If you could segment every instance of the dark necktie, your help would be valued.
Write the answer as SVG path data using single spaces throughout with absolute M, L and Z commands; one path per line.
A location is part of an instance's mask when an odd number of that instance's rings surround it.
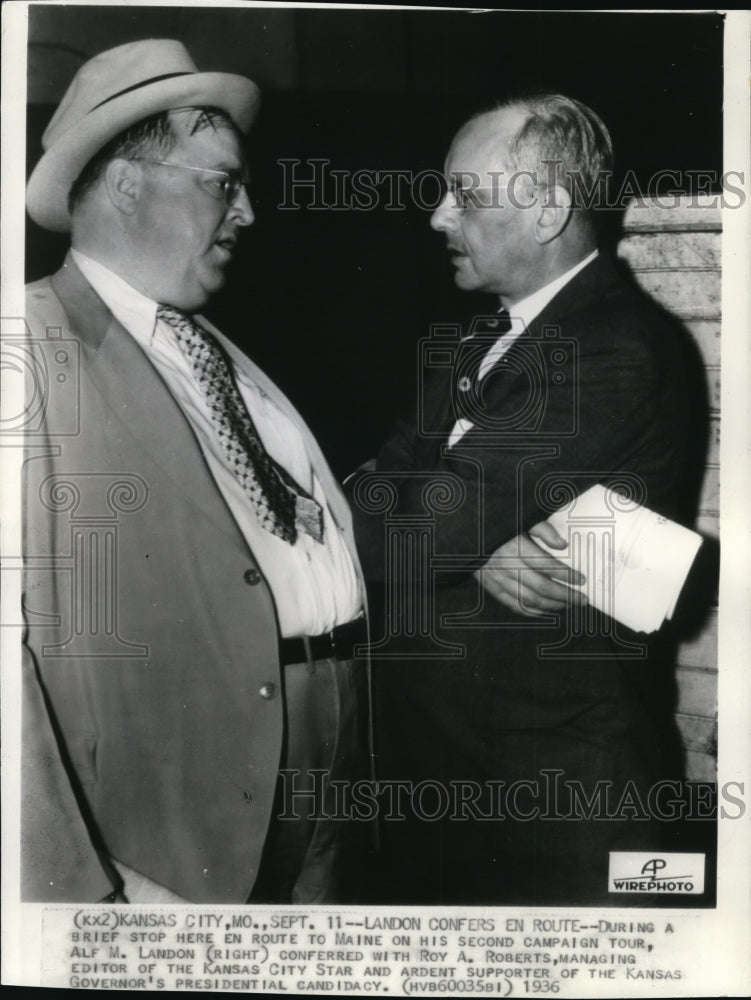
M 481 366 L 489 350 L 493 347 L 497 340 L 511 329 L 511 319 L 508 311 L 503 309 L 494 317 L 481 317 L 473 323 L 472 335 L 461 342 L 455 361 L 455 387 L 461 393 L 476 390 Z
M 465 419 L 475 424 L 483 419 L 479 416 L 484 411 L 479 374 L 481 366 L 486 356 L 497 340 L 511 329 L 511 320 L 509 314 L 505 309 L 496 316 L 479 318 L 473 323 L 471 335 L 461 341 L 455 357 L 451 393 L 452 399 L 449 409 L 452 416 L 447 425 L 449 432 L 456 420 Z
M 299 530 L 304 530 L 320 543 L 323 537 L 323 519 L 321 505 L 295 482 L 288 472 L 268 454 L 261 441 L 251 417 L 236 385 L 230 362 L 214 337 L 189 317 L 171 306 L 159 305 L 156 315 L 172 328 L 182 351 L 189 363 L 193 375 L 208 405 L 212 421 L 231 469 L 249 499 L 253 510 L 264 529 L 294 545 Z

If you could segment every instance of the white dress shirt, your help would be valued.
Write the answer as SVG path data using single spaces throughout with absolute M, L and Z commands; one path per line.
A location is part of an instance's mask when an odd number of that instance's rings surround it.
M 296 426 L 242 370 L 234 369 L 237 385 L 266 450 L 291 476 L 321 504 L 324 520 L 323 544 L 301 530 L 293 546 L 261 526 L 243 489 L 230 468 L 211 419 L 210 412 L 171 327 L 157 316 L 157 305 L 103 265 L 73 249 L 73 257 L 80 270 L 116 318 L 138 343 L 166 384 L 191 425 L 215 481 L 268 582 L 275 600 L 282 637 L 322 634 L 359 616 L 364 605 L 358 576 L 341 533 L 333 519 L 320 483 L 314 475 L 304 441 Z
M 560 276 L 517 303 L 510 308 L 511 327 L 489 349 L 481 363 L 477 378 L 482 379 L 488 373 L 554 297 L 573 277 L 597 257 L 599 251 L 595 250 L 576 265 Z M 474 424 L 466 418 L 461 418 L 456 421 L 448 440 L 449 447 L 453 447 Z

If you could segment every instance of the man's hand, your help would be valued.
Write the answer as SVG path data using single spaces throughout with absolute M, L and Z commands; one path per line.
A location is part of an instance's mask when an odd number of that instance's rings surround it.
M 532 527 L 529 533 L 517 536 L 497 549 L 483 567 L 473 574 L 485 589 L 502 604 L 517 613 L 526 616 L 535 616 L 566 609 L 573 604 L 587 604 L 585 594 L 570 588 L 567 584 L 582 585 L 586 579 L 583 574 L 570 569 L 535 543 L 535 537 L 554 549 L 566 549 L 567 543 L 546 520 Z

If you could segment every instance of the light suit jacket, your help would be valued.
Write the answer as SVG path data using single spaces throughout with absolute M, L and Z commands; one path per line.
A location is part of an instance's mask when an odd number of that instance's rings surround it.
M 97 900 L 111 892 L 110 856 L 196 902 L 244 903 L 253 887 L 272 811 L 284 726 L 276 612 L 272 594 L 211 475 L 189 423 L 142 350 L 116 320 L 69 257 L 59 273 L 28 287 L 27 317 L 40 392 L 31 397 L 27 456 L 24 467 L 27 651 L 24 720 L 23 899 Z M 315 470 L 357 567 L 349 508 L 314 438 L 287 399 L 262 372 L 217 331 L 213 331 L 232 358 L 299 427 Z

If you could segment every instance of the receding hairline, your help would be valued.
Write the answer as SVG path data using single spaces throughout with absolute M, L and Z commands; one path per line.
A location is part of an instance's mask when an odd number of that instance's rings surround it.
M 494 120 L 504 115 L 508 116 L 521 109 L 503 106 L 495 108 L 485 109 L 476 113 L 460 126 L 452 141 L 450 153 L 455 149 L 457 144 L 465 140 L 484 126 L 488 126 L 486 134 L 483 139 L 483 144 L 494 157 L 498 153 L 508 162 L 511 155 L 511 147 L 519 133 L 529 119 L 529 116 L 522 117 L 516 122 L 510 120 L 508 131 L 498 128 Z M 506 166 L 512 166 L 509 161 Z
M 519 138 L 523 130 L 535 119 L 546 126 L 545 114 L 564 109 L 567 114 L 578 117 L 581 124 L 585 124 L 595 132 L 599 131 L 612 156 L 612 139 L 606 125 L 595 111 L 580 101 L 557 92 L 546 91 L 544 92 L 516 94 L 498 102 L 492 107 L 480 109 L 467 120 L 457 132 L 457 137 L 474 123 L 493 118 L 506 112 L 519 114 L 520 120 L 512 142 Z
M 485 154 L 505 160 L 504 166 L 513 171 L 537 171 L 543 165 L 556 164 L 556 176 L 570 191 L 579 190 L 582 183 L 586 193 L 584 206 L 591 205 L 590 188 L 607 186 L 613 163 L 613 144 L 608 128 L 593 109 L 574 98 L 550 91 L 515 94 L 489 108 L 481 109 L 467 121 L 457 134 L 457 139 L 479 125 L 488 130 L 483 145 Z M 498 142 L 494 149 L 493 136 L 494 126 Z
M 507 153 L 511 153 L 511 148 L 529 121 L 538 116 L 533 108 L 523 99 L 515 99 L 507 102 L 503 102 L 493 107 L 480 110 L 471 116 L 459 129 L 454 137 L 454 141 L 460 139 L 483 126 L 488 127 L 488 141 L 492 143 L 495 138 L 497 144 L 505 144 Z M 509 120 L 500 128 L 500 121 L 504 119 Z

